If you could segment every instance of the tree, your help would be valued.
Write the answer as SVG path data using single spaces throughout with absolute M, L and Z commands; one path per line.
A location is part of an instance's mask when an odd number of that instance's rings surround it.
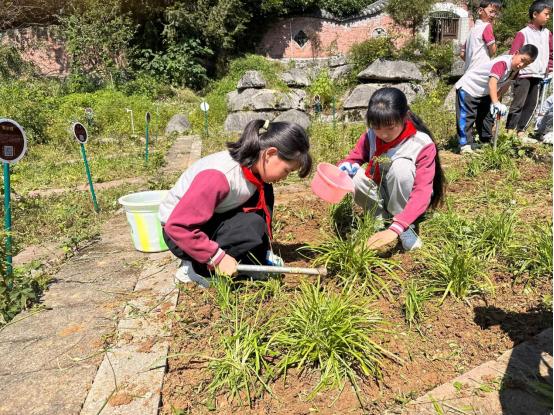
M 529 19 L 528 14 L 528 10 L 533 0 L 506 0 L 502 9 L 500 18 L 496 22 L 494 29 L 496 40 L 502 49 L 509 48 L 514 37 L 517 32 L 526 26 Z
M 385 10 L 391 17 L 395 23 L 412 31 L 413 36 L 416 36 L 418 30 L 424 23 L 428 17 L 436 0 L 389 0 Z

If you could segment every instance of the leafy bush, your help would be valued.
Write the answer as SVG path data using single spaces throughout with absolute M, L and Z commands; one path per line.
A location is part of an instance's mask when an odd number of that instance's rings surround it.
M 380 59 L 392 59 L 395 57 L 396 49 L 392 38 L 388 36 L 380 36 L 378 37 L 373 37 L 365 41 L 353 45 L 349 53 L 349 60 L 354 66 L 352 73 L 355 75 L 364 69 L 375 60 Z
M 330 77 L 328 69 L 325 69 L 320 71 L 317 77 L 313 81 L 311 85 L 307 89 L 308 93 L 313 97 L 317 95 L 319 96 L 323 107 L 329 107 L 336 96 L 336 88 L 333 81 Z
M 344 288 L 341 292 L 335 293 L 317 284 L 303 282 L 300 287 L 300 291 L 286 309 L 287 313 L 276 322 L 275 334 L 271 340 L 285 357 L 279 363 L 280 372 L 286 372 L 289 367 L 296 367 L 302 371 L 311 366 L 318 368 L 321 378 L 307 398 L 312 399 L 321 389 L 340 386 L 347 380 L 351 382 L 360 400 L 357 377 L 381 377 L 382 358 L 386 356 L 396 359 L 396 357 L 382 347 L 375 341 L 373 336 L 383 331 L 383 323 L 377 312 L 371 309 L 360 296 L 354 294 L 359 289 L 353 285 Z
M 8 80 L 11 79 L 16 79 L 26 74 L 29 75 L 33 74 L 34 70 L 33 65 L 23 60 L 19 52 L 15 46 L 7 45 L 0 43 L 0 79 Z

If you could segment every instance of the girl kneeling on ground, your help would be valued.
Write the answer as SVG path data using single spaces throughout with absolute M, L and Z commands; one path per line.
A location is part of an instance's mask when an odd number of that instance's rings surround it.
M 182 282 L 195 282 L 205 287 L 209 286 L 208 276 L 212 270 L 232 276 L 237 273 L 237 262 L 272 265 L 281 260 L 270 251 L 271 219 L 274 199 L 272 183 L 285 179 L 292 171 L 298 170 L 300 178 L 307 176 L 311 172 L 312 161 L 309 151 L 309 141 L 305 130 L 297 124 L 286 122 L 274 122 L 255 120 L 248 123 L 239 141 L 227 144 L 228 150 L 209 155 L 197 161 L 185 171 L 160 205 L 159 213 L 163 229 L 163 236 L 171 252 L 182 260 L 175 278 Z
M 345 159 L 339 163 L 339 167 L 353 177 L 355 187 L 354 200 L 364 209 L 383 219 L 392 219 L 391 225 L 385 230 L 376 233 L 369 238 L 368 246 L 376 249 L 387 246 L 399 238 L 405 250 L 413 250 L 422 246 L 422 242 L 417 233 L 416 224 L 429 207 L 433 208 L 440 204 L 444 193 L 444 178 L 436 146 L 430 132 L 421 119 L 410 111 L 406 97 L 403 92 L 396 88 L 383 88 L 376 91 L 370 99 L 366 116 L 368 131 L 362 134 L 355 147 Z M 359 168 L 365 163 L 369 163 L 365 171 Z

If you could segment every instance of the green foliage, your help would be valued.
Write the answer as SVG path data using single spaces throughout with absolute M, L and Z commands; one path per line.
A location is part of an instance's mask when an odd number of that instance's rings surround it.
M 553 271 L 553 236 L 552 223 L 547 223 L 543 225 L 535 225 L 531 228 L 531 232 L 512 248 L 508 256 L 511 265 L 514 270 L 517 278 L 522 278 L 528 284 L 532 283 L 541 278 L 551 278 Z
M 272 393 L 267 384 L 273 374 L 273 368 L 268 362 L 267 357 L 274 354 L 267 340 L 269 331 L 269 323 L 259 323 L 256 318 L 250 324 L 244 317 L 243 312 L 239 312 L 239 307 L 234 307 L 232 326 L 229 333 L 222 333 L 219 340 L 222 351 L 221 356 L 210 358 L 209 366 L 213 374 L 212 382 L 207 387 L 214 401 L 216 395 L 222 391 L 228 393 L 233 400 L 238 400 L 242 405 L 244 394 L 250 407 L 254 399 L 260 396 L 265 391 Z
M 526 26 L 529 20 L 528 15 L 528 10 L 533 0 L 504 0 L 500 18 L 495 22 L 494 29 L 495 37 L 500 49 L 509 49 L 509 48 L 514 37 L 517 32 Z
M 397 24 L 412 31 L 412 34 L 415 36 L 418 30 L 428 17 L 435 0 L 389 0 L 386 7 L 386 11 L 394 21 Z
M 310 150 L 315 160 L 330 162 L 335 163 L 343 159 L 354 146 L 360 136 L 365 130 L 364 124 L 346 123 L 338 123 L 334 126 L 328 123 L 313 122 L 309 129 L 310 143 Z
M 504 211 L 499 213 L 490 213 L 480 220 L 475 222 L 474 230 L 472 233 L 476 236 L 476 240 L 472 243 L 476 254 L 481 255 L 487 259 L 494 257 L 498 254 L 508 251 L 510 247 L 514 245 L 514 229 L 517 219 L 516 212 Z
M 296 367 L 303 372 L 309 367 L 316 367 L 320 373 L 320 380 L 307 398 L 312 399 L 320 390 L 332 387 L 342 387 L 345 381 L 350 381 L 360 399 L 357 377 L 380 377 L 383 356 L 395 357 L 375 342 L 375 335 L 383 331 L 382 327 L 383 323 L 377 312 L 371 309 L 362 297 L 355 294 L 361 288 L 351 284 L 338 293 L 316 284 L 302 282 L 299 292 L 286 309 L 286 314 L 276 322 L 276 331 L 271 341 L 281 350 L 284 357 L 279 363 L 280 371 L 285 373 L 289 367 Z
M 19 52 L 15 46 L 0 44 L 0 78 L 5 80 L 16 79 L 25 75 L 31 75 L 34 71 L 33 65 L 23 60 Z
M 403 307 L 403 311 L 406 322 L 408 323 L 410 327 L 417 325 L 424 319 L 424 303 L 430 299 L 431 295 L 430 289 L 414 279 L 406 281 L 403 288 L 404 294 Z
M 500 135 L 498 139 L 497 148 L 496 150 L 490 145 L 484 147 L 481 153 L 471 158 L 467 164 L 467 175 L 471 177 L 475 177 L 486 171 L 493 170 L 500 170 L 507 171 L 516 176 L 518 175 L 518 170 L 514 159 L 525 155 L 525 151 L 519 148 L 515 142 L 511 139 L 509 137 Z
M 395 272 L 397 266 L 396 262 L 390 259 L 380 257 L 374 250 L 367 247 L 367 239 L 379 228 L 379 224 L 371 214 L 365 214 L 358 222 L 358 228 L 345 237 L 340 236 L 334 236 L 318 245 L 308 245 L 306 249 L 318 255 L 313 262 L 313 266 L 325 266 L 331 274 L 335 275 L 345 284 L 354 281 L 363 281 L 364 285 L 373 293 L 377 295 L 386 294 L 391 297 L 388 278 L 398 282 Z
M 370 38 L 362 42 L 353 45 L 349 53 L 349 60 L 354 66 L 352 73 L 355 75 L 364 69 L 375 60 L 380 59 L 393 59 L 395 56 L 395 46 L 391 37 L 387 36 L 379 36 Z
M 431 70 L 439 75 L 447 75 L 451 70 L 454 59 L 454 51 L 452 41 L 447 43 L 437 44 L 429 43 L 424 50 L 422 63 L 424 68 Z
M 130 43 L 135 31 L 129 15 L 123 13 L 121 0 L 74 0 L 69 4 L 70 12 L 66 15 L 60 17 L 61 31 L 65 38 L 65 44 L 70 61 L 70 81 L 71 89 L 75 91 L 90 91 L 104 84 L 109 80 L 113 86 L 113 75 L 127 67 L 127 58 Z
M 456 135 L 456 121 L 455 114 L 449 111 L 441 110 L 444 100 L 451 86 L 441 81 L 437 86 L 427 94 L 419 97 L 410 105 L 413 112 L 419 116 L 429 128 L 433 135 L 435 141 L 440 148 L 446 148 L 452 136 Z
M 154 52 L 149 49 L 144 49 L 139 52 L 143 55 L 135 59 L 135 63 L 141 70 L 145 71 L 160 81 L 177 86 L 186 86 L 198 89 L 206 84 L 208 80 L 207 71 L 200 59 L 212 55 L 212 51 L 208 48 L 201 45 L 199 41 L 195 39 L 188 39 L 179 44 L 171 43 L 164 51 Z
M 313 97 L 317 95 L 319 96 L 323 107 L 329 107 L 331 104 L 334 97 L 336 97 L 336 87 L 333 81 L 329 75 L 329 71 L 326 69 L 324 69 L 319 72 L 318 76 L 314 79 L 312 83 L 307 89 L 308 93 Z
M 441 303 L 449 295 L 459 299 L 465 299 L 472 295 L 493 290 L 493 285 L 483 267 L 483 259 L 475 255 L 470 244 L 459 241 L 444 239 L 437 245 L 426 244 L 421 253 L 421 260 L 425 266 L 422 274 L 428 287 L 435 292 L 442 294 Z

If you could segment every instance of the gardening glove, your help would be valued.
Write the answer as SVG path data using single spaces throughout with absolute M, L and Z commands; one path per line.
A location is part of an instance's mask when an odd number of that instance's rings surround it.
M 544 85 L 548 85 L 552 80 L 552 72 L 550 72 L 543 78 L 542 83 Z
M 284 262 L 282 258 L 276 255 L 270 250 L 268 250 L 266 254 L 266 264 L 272 266 L 277 266 L 281 267 L 284 266 Z
M 348 162 L 343 162 L 338 166 L 340 170 L 345 171 L 350 177 L 354 177 L 360 167 L 359 163 L 354 163 L 352 164 Z
M 490 106 L 490 112 L 494 117 L 497 113 L 501 115 L 499 116 L 503 116 L 507 115 L 508 111 L 508 110 L 507 106 L 499 102 L 495 102 L 497 103 L 492 103 Z

